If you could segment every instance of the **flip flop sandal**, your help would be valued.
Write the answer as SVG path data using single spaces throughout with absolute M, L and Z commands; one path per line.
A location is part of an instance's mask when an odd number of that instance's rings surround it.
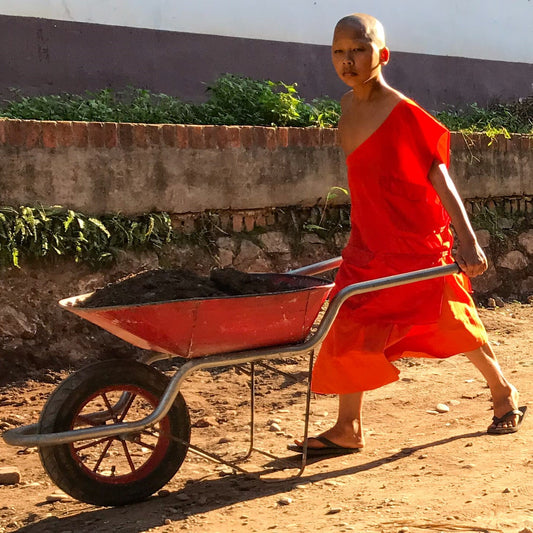
M 315 437 L 310 437 L 324 444 L 324 446 L 319 448 L 307 446 L 307 457 L 314 457 L 351 454 L 361 451 L 361 448 L 353 448 L 341 446 L 322 436 Z M 303 453 L 304 449 L 302 445 L 292 444 L 287 446 L 289 450 L 298 453 Z
M 518 431 L 525 417 L 527 410 L 527 406 L 523 406 L 516 409 L 508 412 L 502 416 L 498 417 L 494 416 L 492 422 L 491 426 L 487 429 L 487 433 L 493 435 L 499 435 L 515 433 Z M 501 424 L 511 420 L 515 416 L 519 416 L 516 426 L 502 427 L 497 427 Z

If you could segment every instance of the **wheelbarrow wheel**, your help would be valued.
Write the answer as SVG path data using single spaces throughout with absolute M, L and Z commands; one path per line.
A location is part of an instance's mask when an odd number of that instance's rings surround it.
M 144 500 L 166 484 L 179 469 L 186 455 L 190 438 L 190 418 L 183 396 L 179 394 L 166 415 L 158 424 L 137 432 L 125 435 L 91 439 L 65 444 L 44 446 L 39 448 L 41 461 L 47 473 L 57 486 L 77 500 L 101 506 L 117 506 Z M 152 413 L 168 384 L 169 379 L 155 368 L 133 361 L 111 360 L 91 365 L 73 374 L 61 383 L 49 398 L 42 411 L 39 423 L 39 433 L 46 434 L 83 428 L 137 421 Z

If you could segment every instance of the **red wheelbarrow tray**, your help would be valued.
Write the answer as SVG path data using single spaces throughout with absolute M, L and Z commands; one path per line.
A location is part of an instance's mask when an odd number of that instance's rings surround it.
M 263 347 L 297 343 L 305 340 L 322 306 L 334 284 L 324 279 L 308 276 L 266 273 L 254 275 L 283 286 L 283 291 L 264 294 L 206 298 L 198 298 L 108 307 L 79 307 L 93 292 L 60 300 L 59 304 L 69 311 L 99 326 L 120 338 L 140 348 L 186 358 L 195 358 L 213 354 L 219 354 Z

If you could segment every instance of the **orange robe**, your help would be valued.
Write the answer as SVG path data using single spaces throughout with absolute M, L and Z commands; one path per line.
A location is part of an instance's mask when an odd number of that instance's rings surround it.
M 428 178 L 430 168 L 435 160 L 449 165 L 449 131 L 410 99 L 399 102 L 379 128 L 346 158 L 351 199 L 351 232 L 330 298 L 347 285 L 359 282 L 430 267 L 452 263 L 451 249 L 453 243 L 449 217 Z M 374 389 L 398 379 L 399 372 L 391 362 L 402 357 L 426 357 L 445 358 L 455 354 L 472 350 L 487 342 L 487 336 L 470 295 L 470 282 L 463 273 L 354 296 L 344 303 L 321 348 L 313 371 L 312 388 L 314 392 L 342 394 Z

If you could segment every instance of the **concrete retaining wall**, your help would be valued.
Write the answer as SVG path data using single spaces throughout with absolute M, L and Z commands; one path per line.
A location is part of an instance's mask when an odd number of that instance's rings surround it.
M 332 186 L 346 186 L 344 158 L 337 144 L 336 129 L 162 125 L 4 120 L 0 121 L 0 181 L 3 185 L 0 203 L 13 206 L 38 204 L 49 205 L 58 204 L 90 214 L 117 212 L 135 214 L 151 211 L 166 211 L 172 213 L 194 213 L 208 210 L 247 209 L 288 206 L 313 206 L 323 201 Z M 509 140 L 501 136 L 492 140 L 481 134 L 465 136 L 456 132 L 452 136 L 452 173 L 463 199 L 533 195 L 533 144 L 530 138 L 513 134 Z M 339 196 L 338 201 L 348 201 Z

